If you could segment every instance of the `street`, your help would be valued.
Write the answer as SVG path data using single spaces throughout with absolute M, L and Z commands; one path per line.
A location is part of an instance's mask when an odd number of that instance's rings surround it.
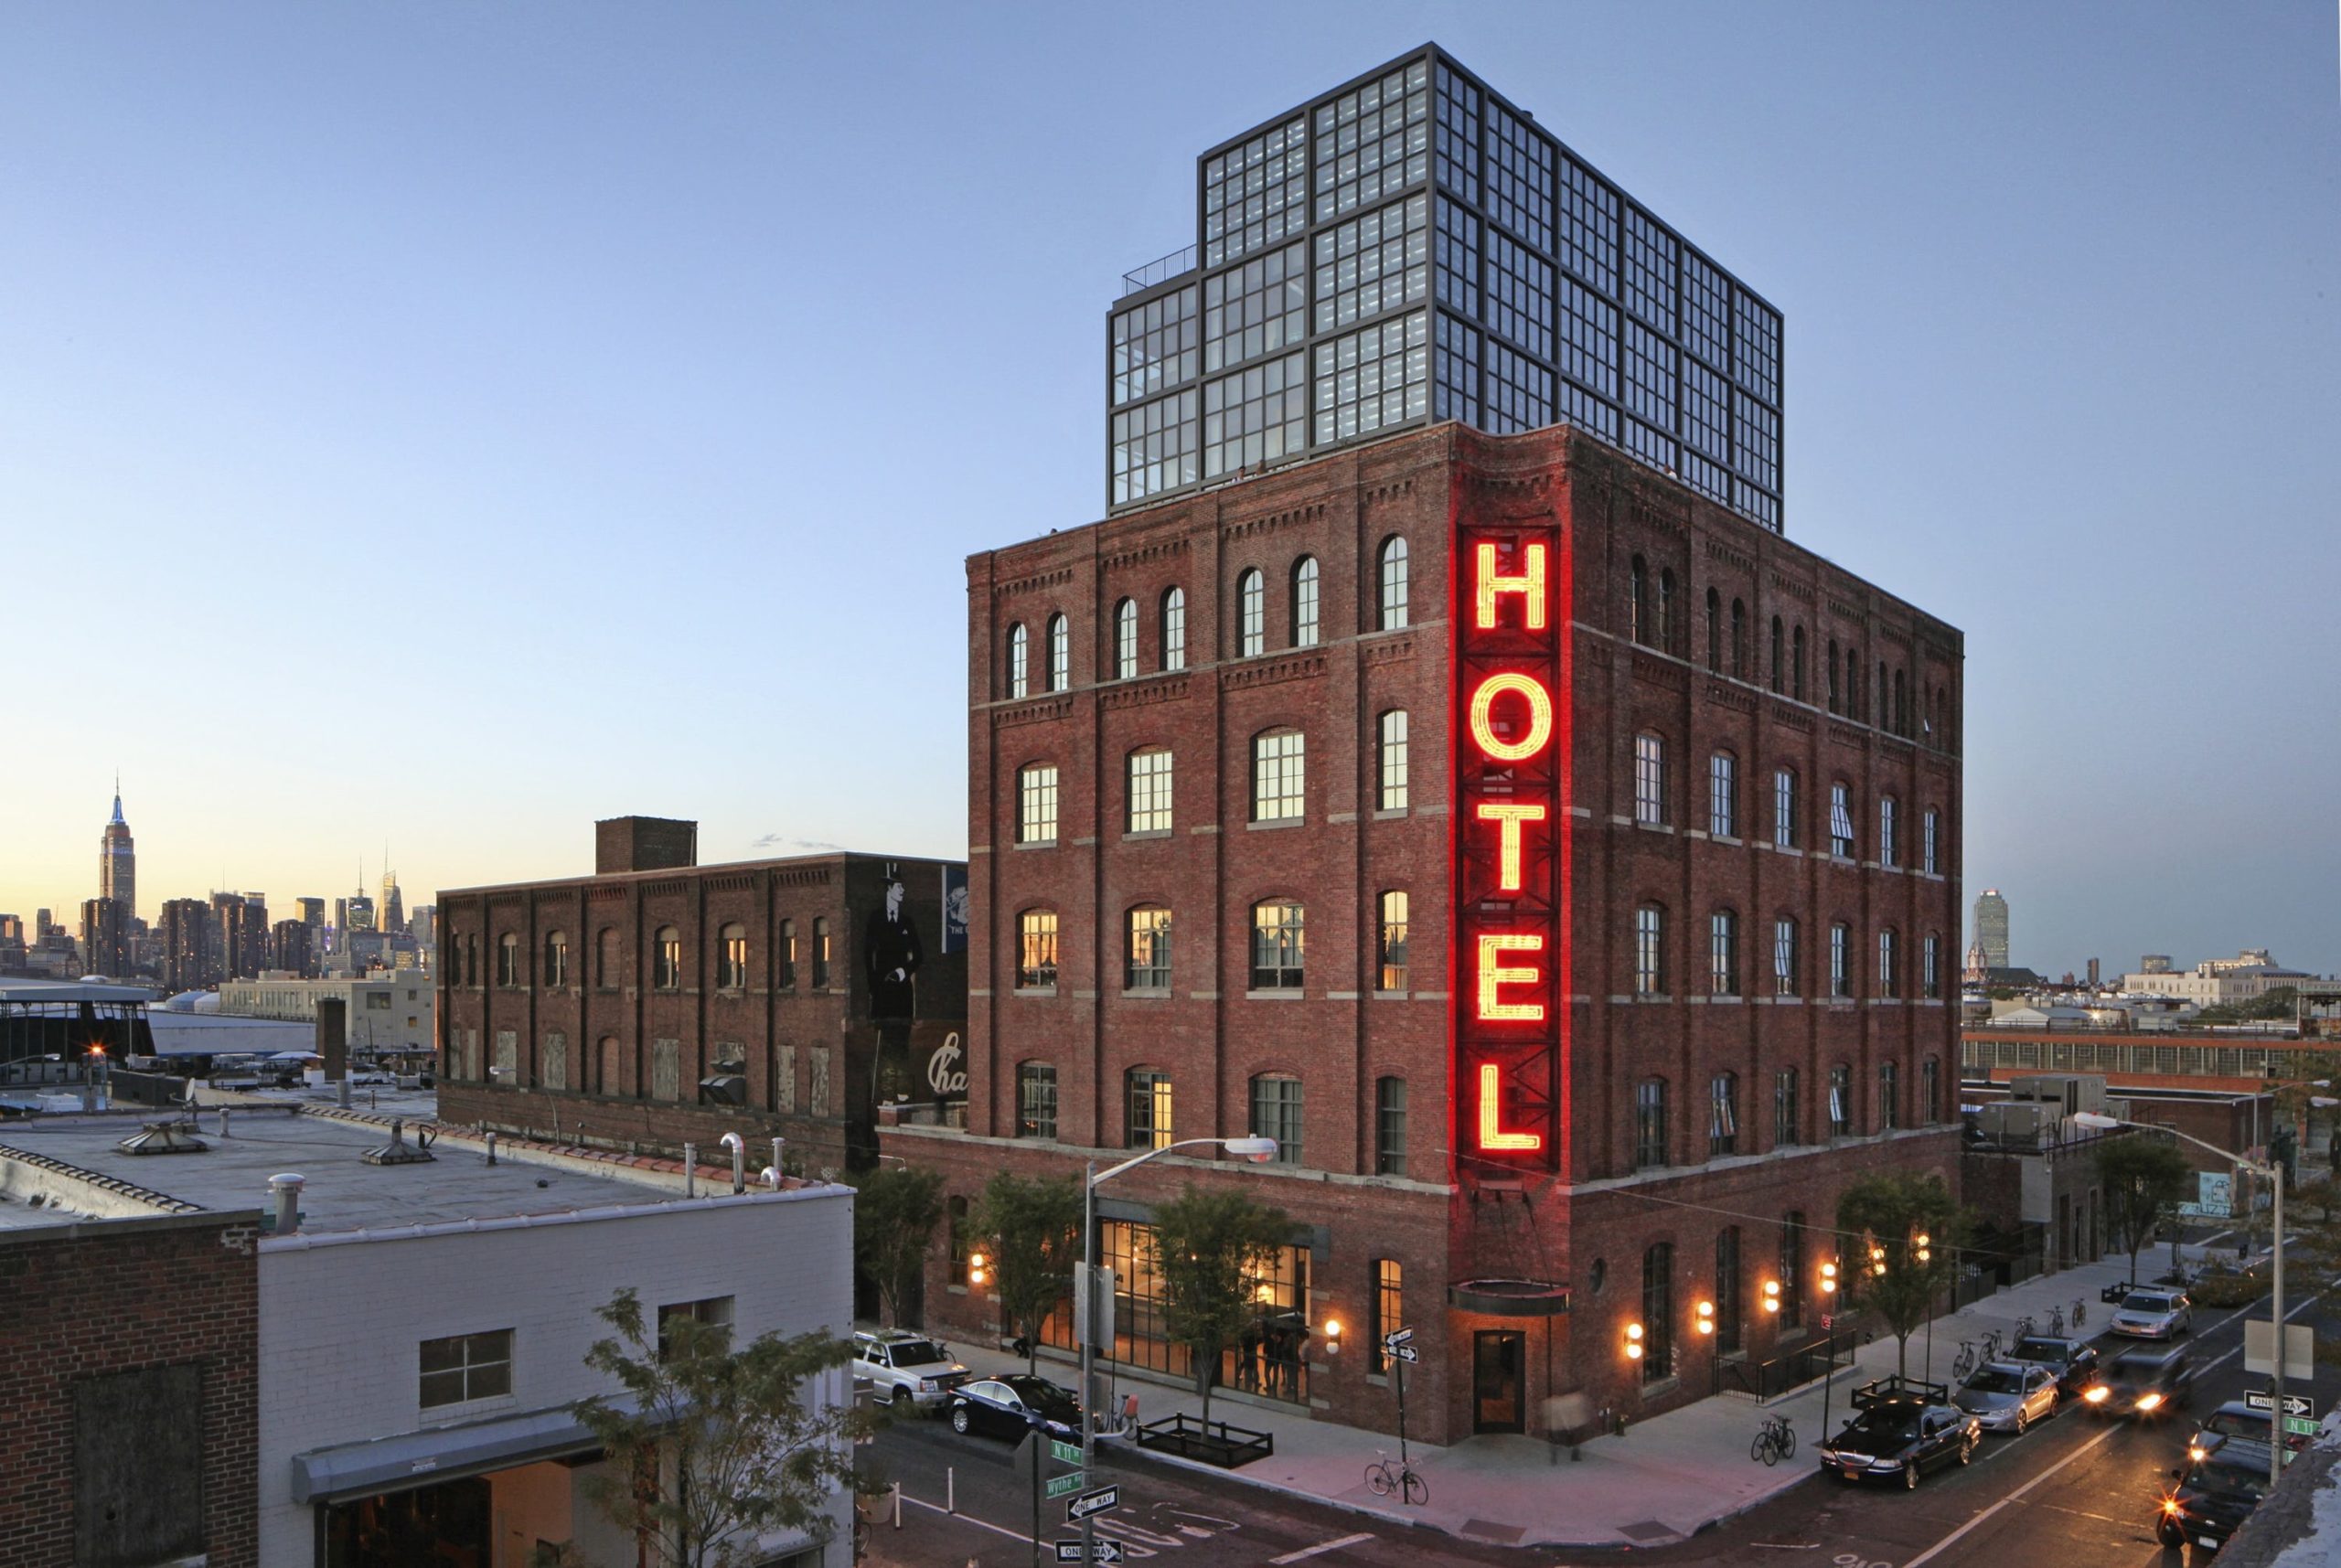
M 2020 1436 L 1987 1435 L 1972 1465 L 1929 1475 L 1916 1492 L 1814 1478 L 1689 1541 L 1649 1549 L 1534 1551 L 1481 1543 L 1149 1461 L 1101 1465 L 1092 1482 L 1119 1485 L 1120 1507 L 1098 1517 L 1098 1535 L 1121 1543 L 1128 1562 L 1168 1558 L 1187 1568 L 1248 1568 L 1304 1563 L 1327 1568 L 1416 1568 L 1425 1563 L 1547 1564 L 1599 1563 L 1630 1555 L 1638 1562 L 1801 1568 L 1952 1568 L 1962 1564 L 2010 1568 L 2053 1562 L 2060 1568 L 2171 1568 L 2180 1557 L 2154 1540 L 2154 1512 L 2196 1420 L 2265 1380 L 2242 1371 L 2240 1312 L 2199 1314 L 2197 1378 L 2189 1408 L 2165 1424 L 2100 1424 L 2071 1408 Z M 879 1475 L 904 1486 L 901 1529 L 893 1528 L 890 1505 L 879 1503 L 867 1562 L 886 1568 L 1018 1568 L 1033 1561 L 1031 1490 L 1012 1470 L 1012 1446 L 1000 1440 L 957 1436 L 940 1422 L 914 1420 L 887 1429 L 870 1451 Z M 1074 1539 L 1061 1499 L 1042 1502 L 1040 1560 L 1053 1563 L 1052 1541 Z M 2321 1297 L 2288 1304 L 2291 1322 L 2333 1325 L 2336 1316 Z M 2308 1390 L 2322 1414 L 2341 1392 L 2341 1376 L 2322 1368 Z M 1812 1468 L 1818 1432 L 1802 1432 L 1792 1466 Z M 2126 1341 L 2100 1341 L 2109 1356 Z M 943 1512 L 947 1486 L 957 1512 Z

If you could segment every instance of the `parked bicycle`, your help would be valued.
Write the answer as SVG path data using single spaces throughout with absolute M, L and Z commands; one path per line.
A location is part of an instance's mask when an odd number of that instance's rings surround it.
M 1759 1460 L 1769 1467 L 1775 1466 L 1780 1458 L 1792 1456 L 1796 1447 L 1796 1439 L 1789 1418 L 1783 1414 L 1766 1418 L 1751 1445 L 1751 1459 Z
M 1397 1492 L 1404 1503 L 1414 1505 L 1427 1504 L 1427 1486 L 1423 1477 L 1405 1463 L 1392 1467 L 1386 1451 L 1377 1450 L 1378 1460 L 1365 1467 L 1365 1482 L 1376 1497 L 1386 1497 Z
M 2030 1315 L 2026 1315 L 2017 1320 L 2015 1331 L 2015 1338 L 2021 1339 L 2033 1336 L 2036 1332 L 2036 1319 Z
M 1952 1375 L 1954 1381 L 1964 1383 L 1975 1371 L 1979 1364 L 1976 1341 L 1962 1339 L 1960 1350 L 1952 1364 Z
M 2063 1308 L 2059 1306 L 2051 1306 L 2048 1317 L 2048 1331 L 2051 1336 L 2062 1337 L 2065 1331 L 2066 1319 Z
M 2075 1331 L 2080 1329 L 2086 1322 L 2086 1307 L 2084 1299 L 2077 1296 L 2073 1303 L 2070 1320 Z
M 1981 1361 L 1987 1362 L 1998 1360 L 2004 1348 L 2004 1339 L 1999 1330 L 1989 1330 L 1983 1335 L 1981 1344 Z

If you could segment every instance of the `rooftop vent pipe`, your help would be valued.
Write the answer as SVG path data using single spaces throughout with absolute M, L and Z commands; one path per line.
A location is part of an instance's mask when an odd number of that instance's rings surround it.
M 301 1194 L 305 1184 L 305 1177 L 295 1173 L 283 1173 L 270 1177 L 267 1181 L 274 1205 L 273 1233 L 280 1236 L 296 1233 L 299 1222 Z
M 732 1168 L 732 1189 L 735 1196 L 745 1190 L 744 1140 L 738 1132 L 725 1132 L 720 1143 L 731 1152 Z
M 685 1179 L 685 1194 L 687 1198 L 697 1197 L 696 1175 L 698 1159 L 696 1143 L 686 1142 L 683 1147 L 683 1160 Z

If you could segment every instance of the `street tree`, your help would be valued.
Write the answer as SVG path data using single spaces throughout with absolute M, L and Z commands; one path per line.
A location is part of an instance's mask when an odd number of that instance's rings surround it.
M 1080 1254 L 1084 1197 L 1079 1176 L 1024 1178 L 1001 1170 L 989 1180 L 972 1221 L 975 1233 L 989 1240 L 993 1277 L 1004 1317 L 1023 1339 L 1029 1371 L 1037 1371 L 1037 1349 L 1043 1325 L 1070 1293 L 1074 1270 Z
M 572 1407 L 612 1460 L 607 1473 L 585 1478 L 587 1497 L 620 1529 L 657 1545 L 659 1560 L 687 1568 L 732 1568 L 762 1560 L 761 1541 L 773 1533 L 799 1531 L 823 1542 L 834 1532 L 833 1500 L 854 1487 L 853 1444 L 867 1420 L 850 1405 L 821 1403 L 816 1392 L 822 1375 L 850 1360 L 850 1343 L 818 1331 L 786 1337 L 770 1331 L 734 1349 L 728 1322 L 711 1321 L 687 1307 L 660 1309 L 654 1321 L 630 1287 L 595 1311 L 614 1332 L 589 1347 L 584 1364 L 617 1382 L 623 1397 L 593 1396 Z
M 2108 1226 L 2115 1239 L 2131 1255 L 2131 1285 L 2136 1285 L 2138 1256 L 2165 1213 L 2172 1215 L 2195 1184 L 2195 1168 L 2174 1141 L 2144 1132 L 2133 1132 L 2100 1139 L 2095 1158 L 2105 1199 Z
M 1849 1252 L 1844 1282 L 1849 1302 L 1876 1309 L 1897 1339 L 1897 1371 L 1906 1373 L 1908 1338 L 1929 1319 L 1940 1296 L 1956 1277 L 1956 1254 L 1968 1229 L 1966 1217 L 1938 1176 L 1895 1173 L 1869 1177 L 1846 1189 L 1838 1199 L 1838 1230 L 1862 1238 Z
M 1282 1210 L 1261 1203 L 1239 1189 L 1203 1190 L 1190 1183 L 1179 1198 L 1157 1207 L 1149 1247 L 1159 1286 L 1167 1337 L 1189 1349 L 1207 1424 L 1212 1384 L 1224 1354 L 1254 1322 L 1259 1311 L 1255 1297 L 1256 1283 L 1272 1268 L 1276 1251 L 1291 1241 L 1292 1224 Z
M 888 1322 L 897 1328 L 914 1326 L 908 1321 L 920 1297 L 927 1254 L 944 1211 L 944 1179 L 940 1171 L 900 1165 L 883 1164 L 850 1178 L 856 1189 L 854 1237 L 857 1263 L 875 1284 Z

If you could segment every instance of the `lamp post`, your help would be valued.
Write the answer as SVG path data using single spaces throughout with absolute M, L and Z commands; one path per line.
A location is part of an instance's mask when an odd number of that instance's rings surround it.
M 2272 1189 L 2272 1302 L 2273 1349 L 2270 1386 L 2271 1401 L 2270 1483 L 2272 1488 L 2280 1478 L 2285 1448 L 2283 1393 L 2284 1348 L 2283 1246 L 2283 1171 L 2280 1162 L 2260 1163 L 2174 1128 L 2133 1122 L 2090 1112 L 2079 1112 L 2073 1118 L 2077 1124 L 2098 1131 L 2124 1126 L 2167 1133 L 2234 1164 L 2241 1170 L 2268 1179 Z
M 1093 1467 L 1096 1413 L 1094 1409 L 1094 1346 L 1097 1319 L 1094 1260 L 1096 1190 L 1099 1185 L 1173 1149 L 1205 1145 L 1216 1146 L 1228 1154 L 1259 1164 L 1275 1158 L 1279 1147 L 1275 1139 L 1266 1136 L 1188 1138 L 1159 1146 L 1099 1171 L 1095 1158 L 1087 1161 L 1084 1191 L 1085 1202 L 1079 1291 L 1083 1292 L 1077 1319 L 1081 1327 L 1079 1354 L 1082 1472 L 1085 1481 Z M 1095 1515 L 1086 1515 L 1081 1521 L 1082 1561 L 1085 1565 L 1095 1561 Z

